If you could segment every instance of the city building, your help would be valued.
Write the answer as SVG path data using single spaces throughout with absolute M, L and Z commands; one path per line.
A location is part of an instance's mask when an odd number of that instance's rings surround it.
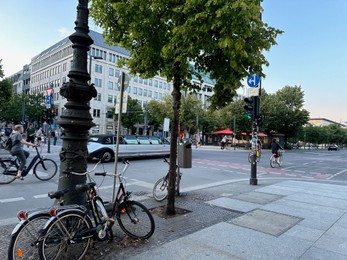
M 327 126 L 331 124 L 337 124 L 344 128 L 346 128 L 347 126 L 346 124 L 338 123 L 334 121 L 330 120 L 326 118 L 310 118 L 308 122 L 310 124 L 314 126 Z
M 96 126 L 91 129 L 91 134 L 114 133 L 116 129 L 116 125 L 112 111 L 114 107 L 120 91 L 118 82 L 121 71 L 116 64 L 119 58 L 128 58 L 129 52 L 126 50 L 117 46 L 110 46 L 104 43 L 104 39 L 101 34 L 91 30 L 89 34 L 94 42 L 90 47 L 88 59 L 88 70 L 91 75 L 91 83 L 93 83 L 97 91 L 97 96 L 90 101 L 91 113 L 93 120 Z M 58 117 L 63 112 L 66 99 L 59 92 L 60 88 L 63 83 L 68 81 L 68 74 L 71 68 L 73 53 L 72 44 L 68 37 L 67 37 L 42 52 L 31 59 L 31 64 L 23 66 L 23 71 L 18 73 L 22 78 L 22 84 L 19 76 L 14 82 L 19 82 L 14 89 L 19 93 L 25 89 L 25 93 L 35 94 L 36 93 L 42 93 L 47 96 L 52 95 L 52 107 L 56 108 Z M 131 76 L 129 87 L 125 91 L 132 99 L 136 99 L 143 108 L 150 100 L 162 100 L 166 95 L 170 95 L 172 91 L 172 83 L 159 75 L 149 79 L 143 79 L 139 75 Z M 204 76 L 205 80 L 201 91 L 196 94 L 206 107 L 208 104 L 207 98 L 212 95 L 213 83 L 207 76 Z M 198 79 L 194 78 L 192 83 L 201 85 Z M 30 81 L 28 75 L 28 71 L 30 71 Z M 121 69 L 127 73 L 128 71 Z

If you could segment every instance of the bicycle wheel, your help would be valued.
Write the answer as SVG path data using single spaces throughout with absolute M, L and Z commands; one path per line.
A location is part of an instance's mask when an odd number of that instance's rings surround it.
M 278 165 L 281 166 L 283 161 L 283 154 L 280 154 L 277 160 Z
M 167 198 L 168 190 L 167 191 L 168 183 L 168 177 L 166 176 L 157 181 L 154 186 L 153 191 L 153 196 L 157 202 L 158 200 L 159 202 L 164 200 Z
M 276 159 L 274 155 L 273 154 L 270 158 L 270 165 L 273 169 L 274 168 L 276 163 Z
M 38 249 L 40 258 L 45 260 L 54 259 L 54 260 L 61 259 L 74 259 L 79 260 L 83 258 L 88 249 L 93 236 L 90 232 L 92 225 L 90 218 L 83 212 L 75 209 L 65 210 L 58 213 L 56 217 L 50 219 L 45 226 L 42 232 L 42 238 L 39 243 Z
M 16 179 L 17 169 L 13 168 L 12 170 L 11 166 L 13 166 L 13 162 L 10 160 L 2 160 L 0 164 L 0 184 L 8 184 L 12 182 Z
M 33 170 L 34 174 L 38 179 L 42 181 L 46 181 L 51 179 L 56 175 L 58 168 L 56 162 L 50 159 L 42 159 L 44 160 L 40 160 L 35 166 Z
M 47 211 L 41 212 L 35 212 L 28 216 L 28 218 L 22 221 L 16 225 L 12 232 L 8 252 L 8 259 L 11 260 L 34 259 L 39 259 L 38 250 L 38 244 L 39 232 L 51 216 Z
M 119 224 L 122 230 L 129 236 L 136 239 L 148 239 L 154 233 L 155 225 L 153 217 L 147 208 L 142 204 L 136 201 L 127 201 L 122 203 L 121 203 L 118 209 L 116 217 Z

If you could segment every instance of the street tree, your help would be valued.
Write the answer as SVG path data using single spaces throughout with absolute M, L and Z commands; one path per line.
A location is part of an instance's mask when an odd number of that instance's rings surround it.
M 122 116 L 122 125 L 127 128 L 129 129 L 129 133 L 132 133 L 135 125 L 143 122 L 144 118 L 144 112 L 141 106 L 136 99 L 132 99 L 132 98 L 128 96 L 127 107 L 127 112 L 123 115 Z
M 10 80 L 6 79 L 4 79 L 0 81 L 0 120 L 7 121 L 7 117 L 5 114 L 6 111 L 14 95 L 13 84 Z
M 164 119 L 167 118 L 171 119 L 172 115 L 172 100 L 173 99 L 168 96 L 166 96 L 162 101 L 156 100 L 152 100 L 147 104 L 148 116 L 149 124 L 152 126 L 155 131 L 159 130 L 163 130 L 163 127 Z
M 2 59 L 0 59 L 0 78 L 3 78 L 4 76 L 3 66 L 2 63 Z
M 286 86 L 279 90 L 274 94 L 262 95 L 262 104 L 264 104 L 261 108 L 261 112 L 264 116 L 264 121 L 262 122 L 264 129 L 266 129 L 267 135 L 275 132 L 284 134 L 286 139 L 296 136 L 299 132 L 302 127 L 308 122 L 309 116 L 309 112 L 303 108 L 304 104 L 304 93 L 300 86 Z
M 259 50 L 269 50 L 271 46 L 275 44 L 275 38 L 281 32 L 262 22 L 259 15 L 261 11 L 260 1 L 250 0 L 200 0 L 138 0 L 134 1 L 122 0 L 92 0 L 91 14 L 96 24 L 104 29 L 103 35 L 109 45 L 120 45 L 130 51 L 129 59 L 120 60 L 119 65 L 126 65 L 132 74 L 138 73 L 144 78 L 154 77 L 158 72 L 173 84 L 173 110 L 171 136 L 170 161 L 176 163 L 177 155 L 177 144 L 180 106 L 181 106 L 181 90 L 199 90 L 201 86 L 190 83 L 193 75 L 201 81 L 204 81 L 200 73 L 209 74 L 210 78 L 216 82 L 214 88 L 214 95 L 211 100 L 213 106 L 220 107 L 230 102 L 235 95 L 235 91 L 241 84 L 241 80 L 251 73 L 257 72 L 262 75 L 262 66 L 268 64 L 264 56 Z M 175 163 L 171 163 L 169 171 L 169 179 L 168 198 L 166 212 L 169 216 L 175 214 L 175 186 L 176 168 Z

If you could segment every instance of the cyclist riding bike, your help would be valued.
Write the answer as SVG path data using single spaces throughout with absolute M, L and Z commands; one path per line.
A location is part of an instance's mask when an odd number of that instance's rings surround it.
M 23 145 L 32 146 L 34 147 L 38 145 L 25 141 L 22 135 L 24 129 L 22 125 L 16 125 L 14 129 L 15 131 L 9 136 L 12 140 L 12 147 L 10 151 L 11 155 L 16 156 L 17 156 L 19 162 L 19 166 L 16 178 L 19 179 L 23 180 L 22 172 L 26 164 L 26 160 L 29 156 L 31 154 L 23 149 Z
M 279 152 L 278 154 L 279 149 L 284 150 L 282 146 L 279 144 L 278 140 L 274 138 L 272 141 L 271 147 L 272 153 L 275 157 L 276 158 L 280 157 L 279 156 Z

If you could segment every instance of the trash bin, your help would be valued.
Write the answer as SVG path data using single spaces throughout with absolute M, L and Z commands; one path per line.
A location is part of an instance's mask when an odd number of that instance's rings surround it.
M 192 144 L 189 142 L 185 143 L 184 143 L 178 146 L 178 166 L 181 168 L 192 168 Z

